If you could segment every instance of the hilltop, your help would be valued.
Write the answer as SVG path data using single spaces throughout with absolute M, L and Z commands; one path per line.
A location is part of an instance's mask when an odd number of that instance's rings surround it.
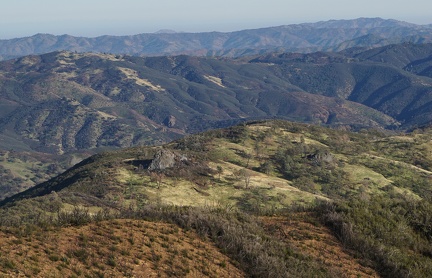
M 85 231 L 102 229 L 111 219 L 131 219 L 168 222 L 185 229 L 193 229 L 216 244 L 234 263 L 245 274 L 272 273 L 273 277 L 284 277 L 289 274 L 299 277 L 314 275 L 335 277 L 348 272 L 361 276 L 378 277 L 405 276 L 413 272 L 415 277 L 423 277 L 431 268 L 429 261 L 430 247 L 429 220 L 422 217 L 431 211 L 429 182 L 432 174 L 430 129 L 418 130 L 407 135 L 370 132 L 355 133 L 283 121 L 258 122 L 217 130 L 186 137 L 163 146 L 143 147 L 106 152 L 91 157 L 58 176 L 1 202 L 0 225 L 9 229 L 21 229 L 25 236 L 21 241 L 34 237 L 35 225 L 42 228 L 76 226 L 88 240 L 85 254 L 91 254 L 97 247 L 93 243 L 95 236 Z M 65 255 L 67 261 L 80 260 L 80 253 L 73 253 L 47 247 L 51 255 L 61 258 Z M 16 256 L 1 260 L 10 271 L 19 270 Z M 113 256 L 129 256 L 113 248 Z M 135 221 L 135 227 L 152 225 Z M 60 240 L 67 230 L 61 230 L 56 240 Z M 106 257 L 104 269 L 112 269 Z M 344 257 L 345 268 L 336 262 Z M 319 254 L 326 249 L 325 261 Z M 71 270 L 66 264 L 59 269 Z M 321 246 L 319 253 L 313 246 Z M 86 258 L 83 265 L 90 263 Z M 129 236 L 135 237 L 132 230 Z
M 162 146 L 136 147 L 101 153 L 84 160 L 60 175 L 3 201 L 2 205 L 38 197 L 43 204 L 46 197 L 61 200 L 69 206 L 83 205 L 118 209 L 126 205 L 141 206 L 155 201 L 163 195 L 162 203 L 179 206 L 201 206 L 221 203 L 254 211 L 278 210 L 295 203 L 309 204 L 318 200 L 343 199 L 362 193 L 366 196 L 380 195 L 395 191 L 417 199 L 427 198 L 430 188 L 426 185 L 431 174 L 429 130 L 406 135 L 388 135 L 376 131 L 357 133 L 283 121 L 257 121 L 249 124 L 214 130 L 186 137 Z M 76 199 L 77 191 L 80 197 Z

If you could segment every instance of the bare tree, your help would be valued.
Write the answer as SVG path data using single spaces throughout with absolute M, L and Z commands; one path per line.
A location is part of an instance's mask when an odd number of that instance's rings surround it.
M 223 173 L 223 169 L 219 164 L 217 167 L 217 172 L 219 176 L 219 181 L 221 178 L 221 174 Z
M 242 178 L 245 184 L 245 187 L 246 189 L 249 188 L 251 177 L 251 175 L 250 171 L 244 168 L 245 169 L 241 169 L 239 173 L 241 178 Z
M 248 153 L 250 152 L 245 152 L 245 153 L 244 155 L 247 160 L 246 167 L 247 168 L 249 168 L 249 164 L 252 157 L 252 154 Z
M 155 172 L 150 172 L 150 178 L 151 182 L 155 182 L 157 184 L 157 188 L 159 189 L 165 176 L 163 173 Z

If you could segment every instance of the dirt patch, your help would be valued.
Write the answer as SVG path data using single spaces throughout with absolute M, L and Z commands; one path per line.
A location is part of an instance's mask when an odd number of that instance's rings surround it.
M 225 86 L 223 84 L 222 79 L 214 76 L 204 75 L 204 79 L 205 78 L 209 81 L 223 88 L 225 88 Z
M 153 91 L 162 92 L 166 90 L 159 85 L 156 85 L 150 82 L 149 80 L 145 79 L 139 77 L 137 72 L 131 69 L 127 68 L 118 67 L 118 68 L 122 73 L 126 75 L 126 78 L 134 80 L 137 85 L 143 86 L 148 88 Z

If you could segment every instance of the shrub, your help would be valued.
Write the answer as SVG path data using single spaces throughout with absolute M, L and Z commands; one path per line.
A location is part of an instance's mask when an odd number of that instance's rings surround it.
M 380 197 L 373 197 L 368 201 L 353 199 L 348 202 L 334 204 L 326 203 L 318 205 L 314 210 L 319 214 L 326 225 L 332 228 L 346 247 L 355 251 L 359 257 L 370 262 L 382 277 L 430 277 L 432 270 L 431 249 L 432 243 L 430 234 L 432 206 L 426 201 L 418 201 Z
M 185 229 L 193 229 L 201 236 L 205 238 L 210 237 L 222 251 L 238 262 L 240 267 L 251 277 L 323 277 L 327 275 L 325 271 L 318 266 L 315 262 L 301 255 L 279 241 L 266 235 L 258 220 L 254 217 L 238 211 L 231 212 L 220 208 L 191 208 L 164 206 L 153 206 L 149 205 L 137 212 L 126 211 L 127 217 L 135 216 L 147 220 L 156 220 L 174 223 Z M 188 255 L 182 250 L 183 256 Z

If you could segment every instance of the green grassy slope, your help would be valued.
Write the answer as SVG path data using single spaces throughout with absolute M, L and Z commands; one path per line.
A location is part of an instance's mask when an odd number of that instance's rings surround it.
M 280 265 L 301 263 L 311 267 L 307 272 L 304 267 L 278 272 L 283 278 L 286 273 L 302 276 L 312 275 L 337 276 L 340 270 L 334 262 L 316 262 L 315 251 L 302 242 L 313 237 L 317 242 L 324 241 L 323 229 L 330 228 L 340 239 L 340 243 L 357 255 L 363 267 L 369 267 L 383 277 L 427 276 L 430 270 L 430 224 L 431 193 L 430 178 L 432 174 L 430 130 L 417 130 L 409 134 L 384 133 L 368 131 L 357 133 L 283 121 L 271 121 L 251 123 L 190 136 L 163 146 L 141 147 L 102 153 L 85 160 L 59 176 L 1 202 L 1 226 L 23 227 L 30 225 L 46 226 L 81 225 L 101 219 L 122 217 L 164 221 L 200 231 L 207 235 L 233 259 L 239 261 L 245 270 L 263 249 L 249 249 L 249 243 L 233 241 L 237 236 L 227 231 L 245 231 L 246 226 L 229 227 L 227 220 L 254 226 L 257 232 L 263 224 L 259 221 L 254 224 L 253 215 L 271 215 L 264 226 L 273 244 L 296 244 L 300 249 L 284 249 L 289 255 L 280 257 L 280 247 L 272 246 L 266 254 L 282 258 L 284 262 L 264 260 L 259 267 L 273 269 L 286 269 Z M 301 227 L 312 224 L 320 228 L 311 235 L 302 234 Z M 292 217 L 303 219 L 301 223 L 288 221 Z M 375 275 L 369 269 L 362 274 Z M 253 253 L 244 257 L 246 249 Z M 292 231 L 282 233 L 278 229 Z M 278 240 L 278 233 L 284 236 Z
M 316 199 L 343 199 L 360 194 L 367 196 L 376 196 L 387 195 L 391 192 L 402 192 L 418 199 L 425 198 L 429 194 L 428 184 L 432 166 L 430 152 L 429 131 L 414 133 L 406 135 L 387 135 L 375 132 L 354 133 L 315 126 L 309 126 L 281 121 L 260 122 L 189 136 L 164 146 L 140 147 L 103 153 L 92 157 L 80 163 L 59 176 L 18 195 L 12 199 L 37 197 L 54 192 L 69 195 L 78 191 L 85 195 L 91 196 L 115 206 L 122 205 L 119 198 L 127 203 L 137 201 L 143 204 L 154 201 L 162 196 L 166 199 L 166 204 L 183 205 L 219 203 L 243 206 L 242 200 L 248 200 L 254 197 L 263 198 L 269 202 L 259 202 L 261 207 L 279 209 L 294 202 L 309 203 Z M 148 170 L 147 168 L 157 153 L 164 149 L 174 157 L 170 168 Z

